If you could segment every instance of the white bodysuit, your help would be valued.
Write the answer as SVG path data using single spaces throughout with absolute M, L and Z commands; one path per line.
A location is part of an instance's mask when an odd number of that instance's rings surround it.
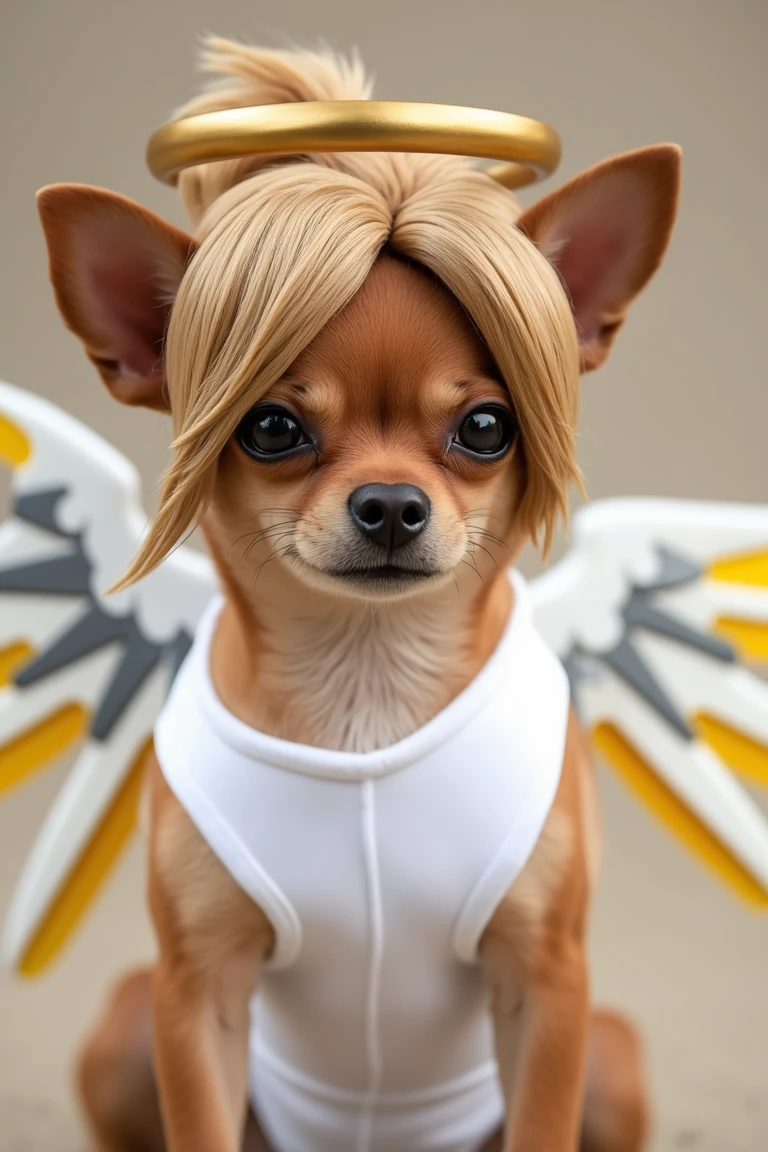
M 209 647 L 221 602 L 210 605 L 156 727 L 156 754 L 171 789 L 225 867 L 271 919 L 277 942 L 252 1007 L 250 1099 L 274 1152 L 474 1152 L 503 1120 L 503 1104 L 494 1056 L 488 993 L 475 955 L 479 939 L 501 897 L 521 870 L 538 838 L 558 788 L 564 751 L 569 695 L 564 669 L 534 629 L 523 578 L 514 573 L 515 605 L 500 643 L 478 675 L 448 707 L 415 733 L 381 751 L 359 754 L 316 749 L 264 735 L 235 718 L 217 697 L 209 675 Z

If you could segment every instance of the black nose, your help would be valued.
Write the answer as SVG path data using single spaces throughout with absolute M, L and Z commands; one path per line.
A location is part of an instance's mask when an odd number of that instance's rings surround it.
M 352 520 L 363 535 L 387 549 L 392 550 L 404 545 L 419 535 L 425 528 L 429 518 L 430 506 L 428 497 L 420 488 L 407 484 L 394 484 L 372 483 L 360 487 L 353 491 L 349 499 L 349 509 Z

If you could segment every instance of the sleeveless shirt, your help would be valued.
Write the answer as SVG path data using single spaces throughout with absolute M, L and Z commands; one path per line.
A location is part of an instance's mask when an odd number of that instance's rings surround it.
M 499 644 L 476 677 L 447 707 L 420 729 L 392 746 L 361 754 L 305 746 L 259 733 L 232 715 L 218 698 L 209 673 L 210 642 L 223 601 L 210 604 L 156 726 L 155 745 L 161 769 L 177 799 L 232 876 L 266 913 L 277 940 L 252 1004 L 250 1099 L 275 1152 L 474 1152 L 503 1120 L 504 1107 L 494 1055 L 489 995 L 477 959 L 478 940 L 502 897 L 523 867 L 539 836 L 557 792 L 564 752 L 569 696 L 566 672 L 534 628 L 524 580 L 512 572 L 516 598 Z

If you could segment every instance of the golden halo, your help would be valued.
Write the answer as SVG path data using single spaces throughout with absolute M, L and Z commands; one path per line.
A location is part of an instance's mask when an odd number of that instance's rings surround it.
M 517 188 L 552 174 L 560 160 L 561 148 L 559 135 L 545 123 L 522 116 L 495 111 L 440 104 L 366 100 L 362 101 L 326 101 L 265 105 L 207 113 L 171 122 L 154 131 L 147 146 L 147 163 L 152 173 L 162 181 L 173 184 L 180 170 L 199 164 L 260 154 L 283 155 L 325 152 L 356 152 L 387 151 L 460 155 L 505 161 L 488 170 L 488 174 L 507 188 Z

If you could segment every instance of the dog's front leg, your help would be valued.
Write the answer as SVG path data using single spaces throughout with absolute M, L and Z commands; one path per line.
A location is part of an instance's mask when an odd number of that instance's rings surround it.
M 585 832 L 589 767 L 584 762 L 581 734 L 573 723 L 569 731 L 561 785 L 543 833 L 524 869 L 498 907 L 481 940 L 480 958 L 491 988 L 497 1056 L 506 1105 L 504 1152 L 576 1152 L 582 1108 L 589 994 L 585 939 L 591 853 Z
M 153 988 L 156 1067 L 168 1152 L 240 1152 L 247 1106 L 249 1007 L 263 960 L 273 946 L 273 932 L 264 914 L 240 889 L 208 847 L 168 789 L 158 770 L 153 781 L 150 851 L 150 905 L 161 950 Z
M 556 958 L 546 976 L 530 985 L 519 998 L 510 998 L 503 974 L 504 962 L 501 948 L 492 959 L 490 947 L 488 965 L 496 984 L 494 1015 L 498 1056 L 507 1109 L 504 1150 L 510 1152 L 576 1152 L 582 1103 L 584 1058 L 587 1024 L 588 1002 L 586 964 L 579 949 L 566 950 Z

